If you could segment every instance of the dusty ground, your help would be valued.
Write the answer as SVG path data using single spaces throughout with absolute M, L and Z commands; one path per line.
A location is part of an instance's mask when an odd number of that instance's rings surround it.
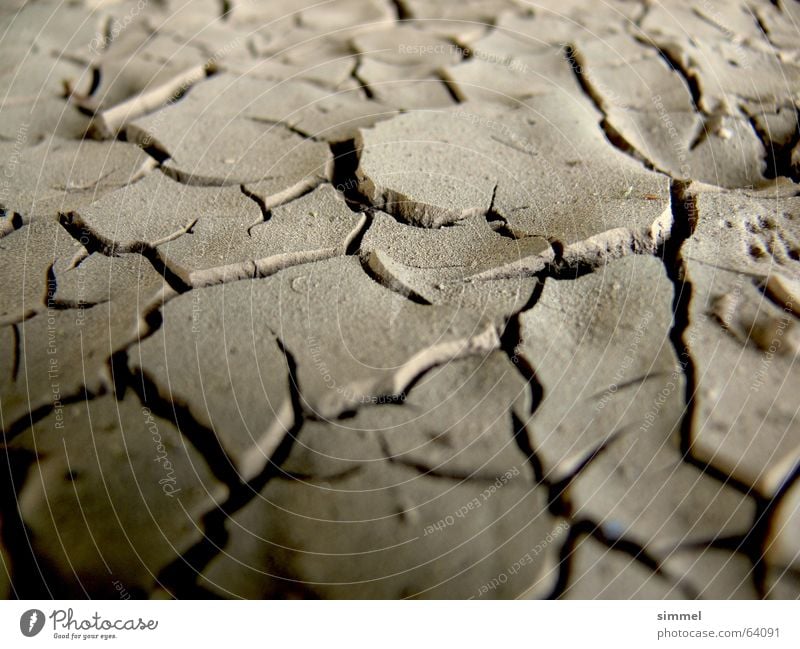
M 800 372 L 800 144 L 800 4 L 796 1 L 365 0 L 279 1 L 94 0 L 11 2 L 0 8 L 0 123 L 1 207 L 0 422 L 3 432 L 0 596 L 155 597 L 794 598 L 800 596 Z

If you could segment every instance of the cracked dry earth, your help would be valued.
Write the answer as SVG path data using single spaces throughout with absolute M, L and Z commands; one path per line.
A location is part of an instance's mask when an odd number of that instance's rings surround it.
M 800 594 L 800 323 L 800 5 L 797 1 L 335 0 L 312 1 L 181 0 L 10 1 L 0 8 L 1 305 L 0 406 L 3 452 L 0 491 L 0 597 L 641 598 L 797 598 Z

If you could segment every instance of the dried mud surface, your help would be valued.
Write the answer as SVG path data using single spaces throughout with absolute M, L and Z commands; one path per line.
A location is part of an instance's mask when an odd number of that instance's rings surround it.
M 800 3 L 796 1 L 498 0 L 72 0 L 9 1 L 0 8 L 0 347 L 0 598 L 800 598 L 800 128 Z

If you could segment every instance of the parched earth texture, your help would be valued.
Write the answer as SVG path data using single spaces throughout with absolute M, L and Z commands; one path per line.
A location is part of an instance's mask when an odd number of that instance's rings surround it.
M 3 434 L 0 491 L 0 596 L 123 598 L 797 598 L 800 594 L 800 132 L 800 3 L 796 0 L 395 0 L 71 0 L 5 1 L 0 9 L 0 215 L 0 424 Z

